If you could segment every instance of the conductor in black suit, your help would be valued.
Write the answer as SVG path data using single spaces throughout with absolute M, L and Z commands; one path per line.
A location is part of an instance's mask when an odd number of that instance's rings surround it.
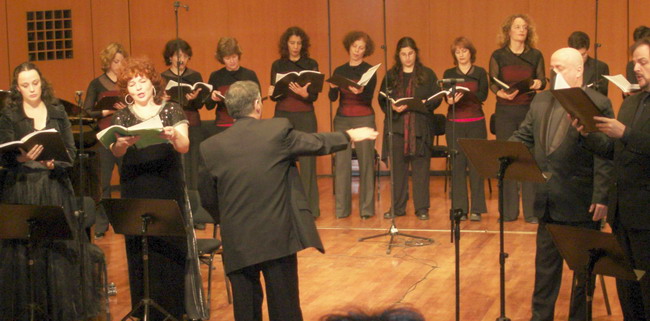
M 296 252 L 311 246 L 325 252 L 320 239 L 302 187 L 296 166 L 297 157 L 323 155 L 346 149 L 353 142 L 376 138 L 378 134 L 375 130 L 367 127 L 332 133 L 306 133 L 294 130 L 287 119 L 281 118 L 261 120 L 262 106 L 258 84 L 250 81 L 239 81 L 230 86 L 225 98 L 228 113 L 236 120 L 232 127 L 204 141 L 200 148 L 202 160 L 199 190 L 203 205 L 221 225 L 225 268 L 232 285 L 234 297 L 234 314 L 236 320 L 262 320 L 262 308 L 263 294 L 260 281 L 260 271 L 264 276 L 270 320 L 284 321 L 303 320 L 300 308 Z
M 650 320 L 650 278 L 648 274 L 650 270 L 650 68 L 650 38 L 641 38 L 631 48 L 635 76 L 643 92 L 627 97 L 622 104 L 617 119 L 597 117 L 599 133 L 583 134 L 586 147 L 593 151 L 614 161 L 613 182 L 610 191 L 610 199 L 608 221 L 622 246 L 633 268 L 646 271 L 646 275 L 639 282 L 622 280 L 617 280 L 617 289 L 625 320 Z M 575 119 L 573 125 L 583 130 Z
M 535 95 L 525 119 L 509 140 L 522 142 L 530 148 L 538 165 L 547 178 L 546 182 L 535 186 L 534 214 L 541 220 L 537 230 L 535 272 L 535 283 L 532 304 L 532 321 L 553 320 L 555 304 L 561 284 L 563 260 L 546 227 L 547 224 L 559 224 L 594 229 L 599 229 L 600 221 L 607 214 L 607 192 L 611 169 L 611 162 L 589 152 L 579 146 L 580 134 L 571 124 L 566 112 L 549 90 Z M 551 58 L 550 65 L 557 74 L 562 76 L 570 87 L 581 87 L 583 83 L 583 61 L 579 52 L 572 48 L 563 48 L 555 52 Z M 586 320 L 584 281 L 584 274 L 576 274 L 579 284 L 575 289 L 569 316 L 569 320 Z M 614 117 L 610 100 L 598 92 L 589 88 L 584 88 L 587 94 L 605 116 Z

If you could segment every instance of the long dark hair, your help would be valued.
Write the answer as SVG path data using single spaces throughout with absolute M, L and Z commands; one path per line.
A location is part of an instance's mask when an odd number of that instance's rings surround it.
M 15 68 L 13 72 L 13 76 L 10 89 L 10 93 L 8 101 L 8 105 L 16 107 L 22 107 L 23 99 L 22 95 L 18 88 L 18 76 L 21 72 L 26 71 L 35 70 L 38 74 L 41 81 L 41 100 L 47 105 L 57 104 L 59 100 L 55 98 L 53 90 L 51 86 L 48 81 L 44 78 L 40 70 L 34 63 L 30 62 L 24 62 L 19 65 Z
M 425 82 L 426 80 L 426 75 L 424 71 L 424 65 L 421 63 L 420 58 L 419 49 L 416 44 L 414 39 L 410 37 L 404 37 L 398 40 L 394 57 L 395 63 L 389 72 L 391 76 L 396 82 L 390 87 L 396 88 L 400 88 L 401 84 L 401 77 L 398 76 L 402 74 L 402 69 L 403 67 L 400 58 L 400 52 L 402 48 L 411 48 L 415 51 L 416 57 L 414 67 L 414 71 L 415 80 L 414 84 L 417 86 Z
M 281 35 L 279 43 L 279 52 L 282 59 L 288 59 L 290 55 L 288 47 L 288 41 L 291 36 L 297 36 L 301 38 L 301 47 L 300 56 L 305 58 L 309 58 L 309 53 L 310 41 L 309 37 L 303 29 L 294 25 L 293 27 L 290 27 Z

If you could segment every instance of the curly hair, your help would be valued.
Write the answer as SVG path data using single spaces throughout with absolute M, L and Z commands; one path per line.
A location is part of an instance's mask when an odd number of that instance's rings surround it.
M 124 47 L 120 44 L 116 42 L 112 42 L 105 47 L 100 53 L 100 59 L 102 66 L 102 71 L 107 72 L 110 68 L 111 64 L 116 54 L 121 53 L 124 58 L 128 58 L 128 53 Z
M 242 52 L 237 40 L 235 38 L 227 37 L 221 37 L 218 42 L 215 57 L 221 64 L 225 64 L 224 57 L 236 54 L 241 59 Z
M 301 41 L 301 45 L 300 56 L 305 58 L 309 58 L 310 39 L 304 30 L 296 26 L 292 26 L 294 27 L 290 27 L 281 35 L 279 43 L 279 52 L 282 59 L 288 59 L 290 55 L 288 45 L 289 38 L 292 36 L 296 36 L 300 37 Z
M 460 36 L 453 41 L 450 49 L 451 53 L 454 63 L 454 65 L 458 65 L 458 61 L 455 53 L 458 48 L 464 48 L 469 50 L 470 54 L 470 61 L 473 65 L 474 61 L 475 63 L 477 50 L 469 39 L 463 36 Z
M 192 49 L 188 42 L 180 38 L 177 39 L 173 39 L 168 41 L 165 46 L 163 53 L 163 57 L 166 65 L 171 67 L 172 62 L 171 60 L 174 54 L 178 51 L 186 54 L 190 58 L 193 56 Z
M 415 83 L 417 85 L 424 83 L 426 76 L 424 72 L 423 65 L 420 60 L 419 49 L 416 44 L 414 39 L 410 37 L 404 37 L 398 40 L 394 57 L 395 61 L 394 65 L 389 71 L 393 78 L 397 80 L 391 87 L 395 88 L 399 88 L 400 77 L 397 76 L 402 72 L 403 66 L 401 62 L 400 56 L 400 52 L 402 48 L 410 48 L 414 50 L 416 55 L 414 67 Z
M 360 31 L 352 31 L 347 33 L 343 40 L 343 46 L 349 54 L 350 48 L 355 41 L 359 40 L 363 40 L 365 44 L 364 58 L 370 56 L 374 53 L 374 49 L 375 47 L 374 42 L 368 34 L 364 32 Z
M 402 307 L 403 308 L 393 308 L 371 314 L 358 310 L 352 311 L 347 314 L 329 314 L 320 318 L 320 321 L 426 321 L 423 315 L 414 309 Z
M 500 47 L 504 47 L 510 44 L 510 32 L 512 25 L 517 18 L 520 18 L 526 22 L 527 26 L 527 36 L 525 41 L 525 45 L 531 48 L 535 48 L 538 38 L 536 32 L 536 28 L 533 21 L 528 15 L 524 14 L 513 14 L 507 18 L 504 22 L 501 27 L 500 33 L 498 35 L 498 42 Z
M 124 96 L 129 94 L 128 89 L 128 84 L 130 80 L 138 76 L 147 78 L 151 81 L 156 93 L 157 94 L 153 97 L 155 104 L 161 104 L 164 93 L 164 83 L 162 78 L 159 73 L 155 70 L 154 66 L 148 58 L 129 58 L 126 62 L 125 66 L 117 81 L 117 85 L 120 91 L 120 95 Z
M 58 99 L 54 95 L 54 91 L 49 82 L 45 79 L 37 66 L 31 62 L 23 62 L 14 69 L 11 83 L 9 96 L 7 100 L 8 106 L 18 107 L 22 107 L 23 98 L 18 88 L 18 77 L 21 72 L 35 70 L 38 74 L 41 81 L 41 100 L 47 105 L 58 104 Z

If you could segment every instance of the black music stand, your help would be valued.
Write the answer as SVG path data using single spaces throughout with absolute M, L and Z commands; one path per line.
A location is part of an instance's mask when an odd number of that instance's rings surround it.
M 44 309 L 35 302 L 34 265 L 35 258 L 32 257 L 32 249 L 37 240 L 43 240 L 49 241 L 54 240 L 69 240 L 73 239 L 71 230 L 66 220 L 62 207 L 56 206 L 20 205 L 18 204 L 0 204 L 0 239 L 11 239 L 28 240 L 27 249 L 27 263 L 29 279 L 29 289 L 30 300 L 21 316 L 17 319 L 21 319 L 24 315 L 29 314 L 29 321 L 40 320 L 52 320 Z
M 591 305 L 593 300 L 592 290 L 594 285 L 592 282 L 592 275 L 597 274 L 614 277 L 621 279 L 636 281 L 641 279 L 646 271 L 633 270 L 629 265 L 623 250 L 616 239 L 614 234 L 589 229 L 563 225 L 552 224 L 548 224 L 546 228 L 550 233 L 561 255 L 567 263 L 570 269 L 577 272 L 581 271 L 585 272 L 586 314 L 588 320 L 592 320 L 592 309 Z
M 129 320 L 142 306 L 144 313 L 141 320 L 149 320 L 151 306 L 166 316 L 165 320 L 177 320 L 162 307 L 150 298 L 149 285 L 149 265 L 148 236 L 186 236 L 184 221 L 179 208 L 175 200 L 152 199 L 103 199 L 101 202 L 105 209 L 110 223 L 118 234 L 142 237 L 142 248 L 144 295 L 140 302 L 122 320 Z
M 503 181 L 505 180 L 537 182 L 541 183 L 545 182 L 545 178 L 527 147 L 521 142 L 500 141 L 477 139 L 466 139 L 460 138 L 458 142 L 469 160 L 483 178 L 498 178 L 499 194 L 498 203 L 500 218 L 500 252 L 499 256 L 500 268 L 500 308 L 501 314 L 497 321 L 509 321 L 505 314 L 505 262 L 508 256 L 504 249 L 503 192 Z

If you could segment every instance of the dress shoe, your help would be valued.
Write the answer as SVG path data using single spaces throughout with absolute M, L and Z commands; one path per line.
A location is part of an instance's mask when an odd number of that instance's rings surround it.
M 368 218 L 374 217 L 374 213 L 370 214 L 362 214 L 360 215 L 361 219 L 370 219 Z
M 383 214 L 385 215 L 383 215 L 385 219 L 390 219 L 394 217 L 391 215 L 390 211 L 387 212 Z M 397 212 L 396 211 L 395 216 L 405 216 L 405 212 Z
M 471 213 L 469 218 L 471 222 L 472 221 L 477 221 L 475 222 L 481 221 L 481 214 L 479 213 Z
M 421 220 L 428 220 L 429 218 L 429 214 L 428 210 L 420 210 L 416 212 L 416 214 L 417 218 Z
M 504 219 L 504 222 L 513 222 L 517 220 L 517 218 L 513 218 L 515 219 Z M 500 217 L 497 222 L 500 222 L 501 221 Z
M 539 219 L 536 217 L 532 217 L 525 220 L 525 221 L 530 224 L 539 224 Z
M 460 217 L 460 221 L 466 221 L 468 218 L 467 214 L 462 214 Z
M 340 215 L 342 216 L 337 215 L 336 217 L 337 219 L 341 219 L 349 217 L 350 214 L 346 214 L 348 215 Z

